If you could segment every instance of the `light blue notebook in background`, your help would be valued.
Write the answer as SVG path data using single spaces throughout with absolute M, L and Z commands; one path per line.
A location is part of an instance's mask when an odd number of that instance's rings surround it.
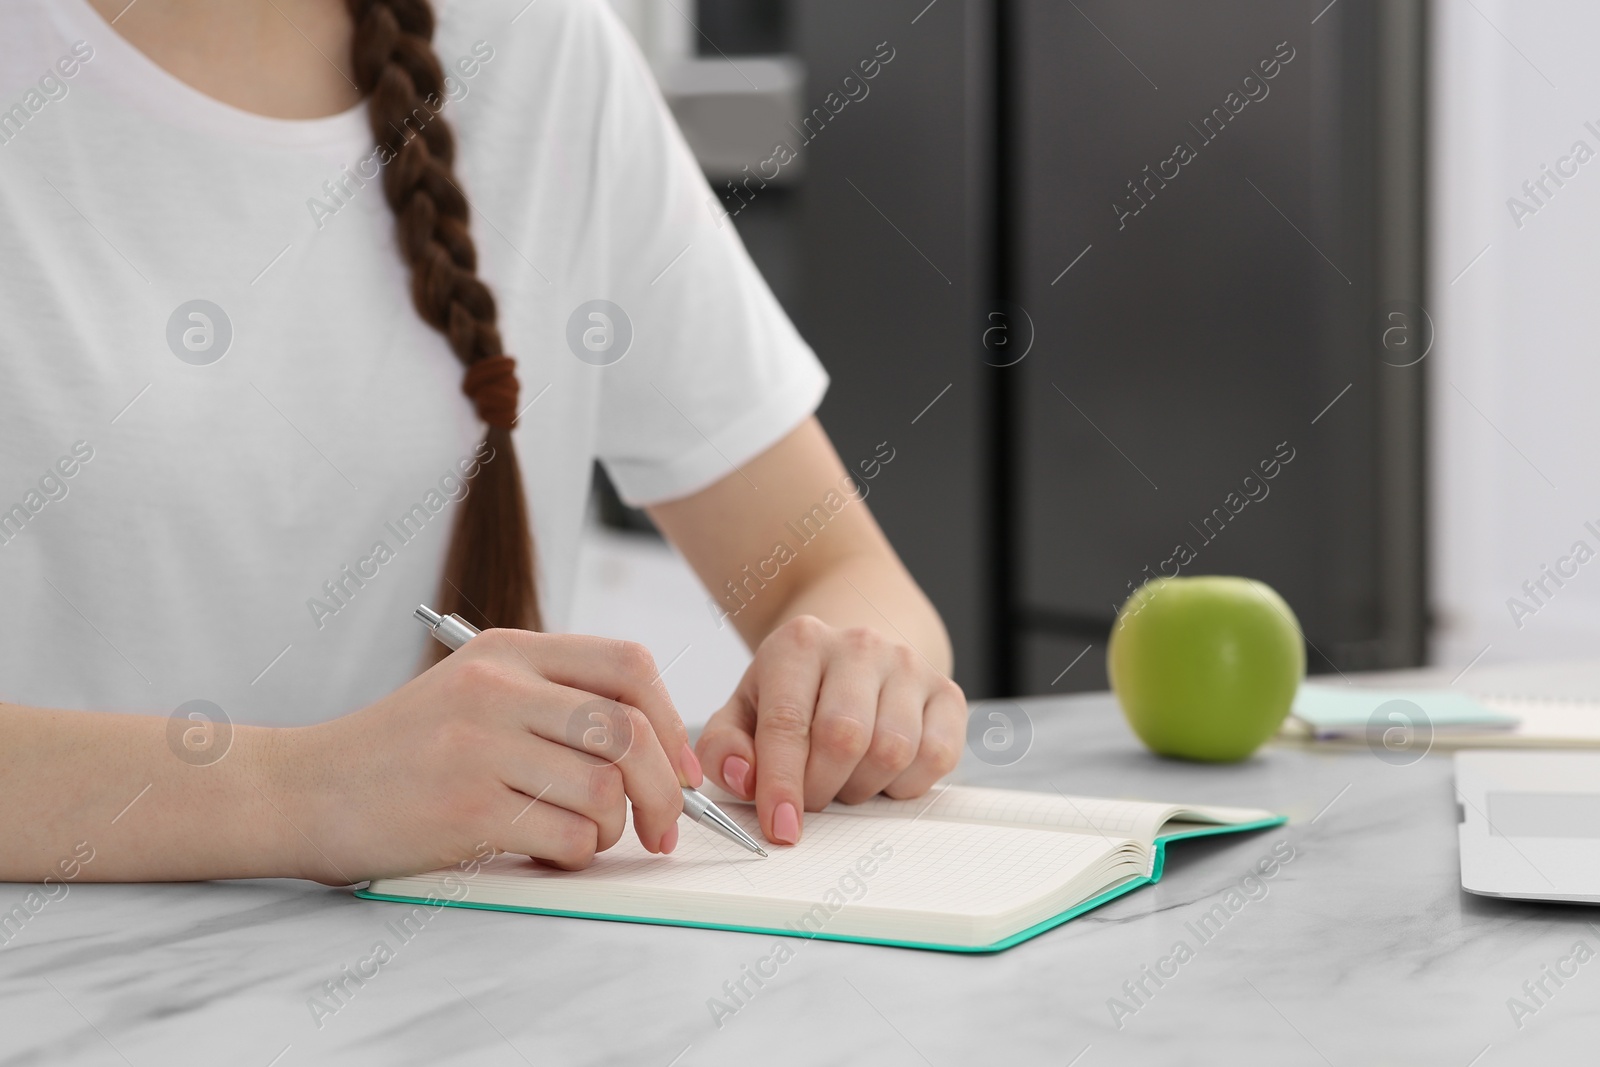
M 608 920 L 710 928 L 961 952 L 991 952 L 1010 947 L 1161 876 L 1166 843 L 1181 838 L 1265 828 L 1286 821 L 1268 810 L 1180 805 L 950 786 L 928 797 L 903 801 L 880 797 L 855 806 L 834 805 L 806 816 L 803 840 L 762 860 L 699 828 L 686 825 L 673 855 L 655 856 L 641 848 L 631 831 L 583 872 L 558 871 L 517 855 L 497 856 L 472 877 L 454 869 L 377 881 L 357 895 L 415 905 L 469 907 Z M 754 808 L 707 787 L 707 791 L 729 815 L 759 836 Z
M 1365 734 L 1371 724 L 1381 731 L 1394 726 L 1417 728 L 1425 724 L 1434 731 L 1460 730 L 1470 732 L 1513 729 L 1520 722 L 1517 716 L 1494 710 L 1465 694 L 1450 690 L 1378 690 L 1339 684 L 1306 683 L 1296 692 L 1291 712 L 1317 739 Z M 1420 710 L 1425 717 L 1415 722 L 1416 717 L 1413 708 Z

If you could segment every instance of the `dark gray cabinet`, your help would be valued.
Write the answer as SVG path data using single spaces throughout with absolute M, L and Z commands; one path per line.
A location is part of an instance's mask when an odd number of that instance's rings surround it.
M 1421 294 L 1423 8 L 1419 0 L 1344 0 L 1330 7 L 1249 0 L 1193 5 L 1167 0 L 913 0 L 888 4 L 795 0 L 782 21 L 787 48 L 806 64 L 805 109 L 823 108 L 865 58 L 893 49 L 866 96 L 833 113 L 803 145 L 805 173 L 771 224 L 792 281 L 784 298 L 835 381 L 821 414 L 848 465 L 888 442 L 897 457 L 871 485 L 873 509 L 949 623 L 958 649 L 958 677 L 975 696 L 1103 687 L 1104 642 L 1116 608 L 1134 585 L 1156 572 L 1244 574 L 1273 584 L 1303 622 L 1313 672 L 1418 663 L 1424 639 L 1422 388 L 1427 362 L 1402 365 L 1428 341 Z M 766 239 L 746 231 L 759 261 Z
M 1018 563 L 1014 623 L 1027 635 L 1016 683 L 1027 692 L 1048 688 L 1075 641 L 1096 640 L 1132 587 L 1153 573 L 1238 574 L 1265 580 L 1285 595 L 1304 625 L 1312 671 L 1415 663 L 1421 654 L 1421 365 L 1403 368 L 1392 327 L 1418 330 L 1419 154 L 1396 160 L 1382 138 L 1396 122 L 1418 129 L 1420 34 L 1386 43 L 1378 5 L 1345 2 L 1317 15 L 1301 5 L 1242 0 L 1201 5 L 1017 1 L 1012 36 L 1020 76 L 1008 188 L 1016 199 L 1013 292 L 1038 329 L 1035 347 L 1012 382 L 1017 429 L 1011 454 L 1021 470 L 1014 511 Z M 1083 670 L 1072 687 L 1100 684 L 1103 674 Z M 1390 260 L 1411 255 L 1410 276 L 1397 276 Z M 1411 318 L 1381 320 L 1391 306 Z
M 792 5 L 793 46 L 807 68 L 806 110 L 816 107 L 885 47 L 895 56 L 869 83 L 868 96 L 846 106 L 804 148 L 807 169 L 796 193 L 796 240 L 800 254 L 798 323 L 829 369 L 833 384 L 820 414 L 848 467 L 886 441 L 896 457 L 870 485 L 869 503 L 907 564 L 942 611 L 957 649 L 957 679 L 974 694 L 992 690 L 990 646 L 994 616 L 988 592 L 991 543 L 987 485 L 993 463 L 988 369 L 977 355 L 990 282 L 992 182 L 987 143 L 992 131 L 992 24 L 986 4 L 942 0 L 913 24 L 917 11 L 902 5 L 803 0 Z

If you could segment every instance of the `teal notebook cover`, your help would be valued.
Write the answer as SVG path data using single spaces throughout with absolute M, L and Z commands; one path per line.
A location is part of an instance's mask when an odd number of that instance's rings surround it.
M 1061 913 L 991 944 L 975 946 L 920 942 L 826 933 L 807 933 L 785 928 L 754 927 L 646 917 L 553 909 L 375 893 L 366 888 L 355 891 L 358 897 L 413 905 L 444 906 L 624 922 L 720 930 L 771 935 L 787 938 L 818 939 L 957 953 L 995 953 L 1028 940 L 1140 887 L 1160 880 L 1164 870 L 1166 846 L 1172 841 L 1265 829 L 1286 823 L 1288 818 L 1282 815 L 1246 823 L 1227 825 L 1210 825 L 1159 836 L 1154 841 L 1151 875 L 1133 877 Z

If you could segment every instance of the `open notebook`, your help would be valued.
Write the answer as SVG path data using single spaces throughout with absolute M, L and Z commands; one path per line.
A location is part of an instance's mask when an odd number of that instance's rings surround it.
M 488 862 L 471 878 L 454 869 L 376 881 L 357 895 L 377 899 L 772 933 L 953 951 L 993 951 L 1009 947 L 1161 876 L 1165 843 L 1178 838 L 1263 828 L 1286 820 L 1265 810 L 1113 800 L 948 785 L 927 797 L 902 802 L 880 797 L 855 806 L 834 805 L 806 817 L 803 841 L 763 860 L 696 826 L 685 825 L 675 854 L 652 856 L 628 833 L 584 871 L 563 872 L 508 853 Z M 760 838 L 754 807 L 716 794 L 722 809 Z

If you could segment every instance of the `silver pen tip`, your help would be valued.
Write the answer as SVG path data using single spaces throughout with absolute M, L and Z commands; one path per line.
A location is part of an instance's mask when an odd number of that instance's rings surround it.
M 421 605 L 414 612 L 414 616 L 418 619 L 431 627 L 437 627 L 442 620 L 442 616 L 437 613 L 425 605 Z
M 769 858 L 769 853 L 764 848 L 759 845 L 756 845 L 755 850 L 757 854 L 763 858 Z

